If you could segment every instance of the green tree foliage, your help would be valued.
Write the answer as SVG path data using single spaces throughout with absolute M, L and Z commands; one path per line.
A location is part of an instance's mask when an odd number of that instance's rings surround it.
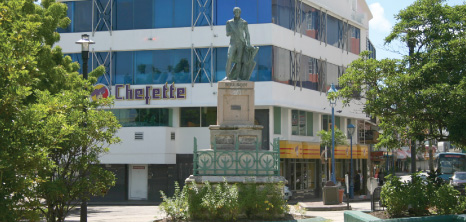
M 362 53 L 361 58 L 353 62 L 347 70 L 347 73 L 340 78 L 340 84 L 342 88 L 339 92 L 344 99 L 346 104 L 354 98 L 355 93 L 364 97 L 360 101 L 364 104 L 366 113 L 379 117 L 383 133 L 378 144 L 393 147 L 397 147 L 401 137 L 401 142 L 411 139 L 422 141 L 426 139 L 449 140 L 462 146 L 466 145 L 466 113 L 464 109 L 466 105 L 466 46 L 465 19 L 466 5 L 451 6 L 445 5 L 443 0 L 418 0 L 395 16 L 398 21 L 391 33 L 385 40 L 387 44 L 397 39 L 413 47 L 410 55 L 400 60 L 394 59 L 375 60 L 368 57 L 368 53 Z
M 114 182 L 114 175 L 100 168 L 98 157 L 107 151 L 105 147 L 120 140 L 113 135 L 120 126 L 112 113 L 100 109 L 111 104 L 113 100 L 105 99 L 94 102 L 89 99 L 93 89 L 92 85 L 104 71 L 103 66 L 89 74 L 89 80 L 84 80 L 78 72 L 79 64 L 73 63 L 69 57 L 64 57 L 59 47 L 53 47 L 60 37 L 55 29 L 68 25 L 70 21 L 66 16 L 66 5 L 50 0 L 42 0 L 40 5 L 34 4 L 33 0 L 0 0 L 0 95 L 0 221 L 16 221 L 21 220 L 36 221 L 45 216 L 48 221 L 63 221 L 67 213 L 72 207 L 71 202 L 94 195 L 103 194 Z
M 321 145 L 328 146 L 326 147 L 331 147 L 332 143 L 332 134 L 331 130 L 328 131 L 322 130 L 320 131 L 319 131 L 317 135 L 321 137 Z M 347 145 L 347 138 L 345 134 L 342 131 L 335 127 L 335 131 L 334 135 L 335 141 L 335 145 Z

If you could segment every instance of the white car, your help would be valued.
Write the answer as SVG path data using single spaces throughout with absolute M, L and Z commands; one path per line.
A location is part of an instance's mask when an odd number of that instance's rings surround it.
M 286 200 L 288 200 L 292 197 L 292 193 L 287 186 L 284 186 L 284 199 Z

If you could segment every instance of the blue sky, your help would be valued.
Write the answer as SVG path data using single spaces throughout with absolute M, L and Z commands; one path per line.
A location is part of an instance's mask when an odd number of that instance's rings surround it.
M 414 0 L 366 0 L 373 15 L 373 19 L 369 22 L 369 38 L 376 48 L 377 52 L 377 59 L 392 58 L 400 58 L 408 53 L 407 47 L 403 44 L 399 42 L 384 46 L 384 39 L 390 32 L 393 26 L 396 22 L 394 17 L 400 10 L 404 9 L 408 6 L 414 2 Z M 444 3 L 451 5 L 463 4 L 466 2 L 463 0 L 448 0 Z

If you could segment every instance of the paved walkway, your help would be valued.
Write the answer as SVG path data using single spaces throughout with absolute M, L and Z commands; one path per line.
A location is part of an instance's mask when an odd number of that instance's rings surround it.
M 88 206 L 88 222 L 149 222 L 165 217 L 158 206 L 150 205 L 152 206 L 137 206 L 133 205 L 129 206 L 125 205 L 116 205 L 112 206 Z M 347 209 L 335 211 L 305 211 L 296 206 L 302 205 L 322 207 L 323 205 L 322 201 L 310 201 L 302 201 L 297 204 L 290 205 L 291 211 L 295 213 L 301 213 L 306 215 L 322 217 L 331 221 L 344 221 L 343 212 Z M 352 209 L 360 211 L 370 211 L 370 201 L 358 201 L 356 202 L 350 203 Z M 80 210 L 78 206 L 76 209 L 72 211 L 65 221 L 70 222 L 78 222 L 80 218 Z M 346 206 L 346 203 L 341 204 Z

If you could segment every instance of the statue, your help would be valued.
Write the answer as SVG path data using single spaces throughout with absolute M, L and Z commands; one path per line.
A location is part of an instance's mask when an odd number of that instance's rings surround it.
M 227 21 L 226 26 L 226 35 L 230 37 L 230 44 L 228 50 L 228 55 L 226 67 L 226 76 L 224 80 L 249 80 L 256 63 L 254 62 L 254 58 L 258 52 L 259 48 L 255 47 L 250 44 L 250 39 L 247 22 L 241 18 L 240 19 L 241 10 L 238 6 L 233 9 L 234 17 L 233 19 Z

